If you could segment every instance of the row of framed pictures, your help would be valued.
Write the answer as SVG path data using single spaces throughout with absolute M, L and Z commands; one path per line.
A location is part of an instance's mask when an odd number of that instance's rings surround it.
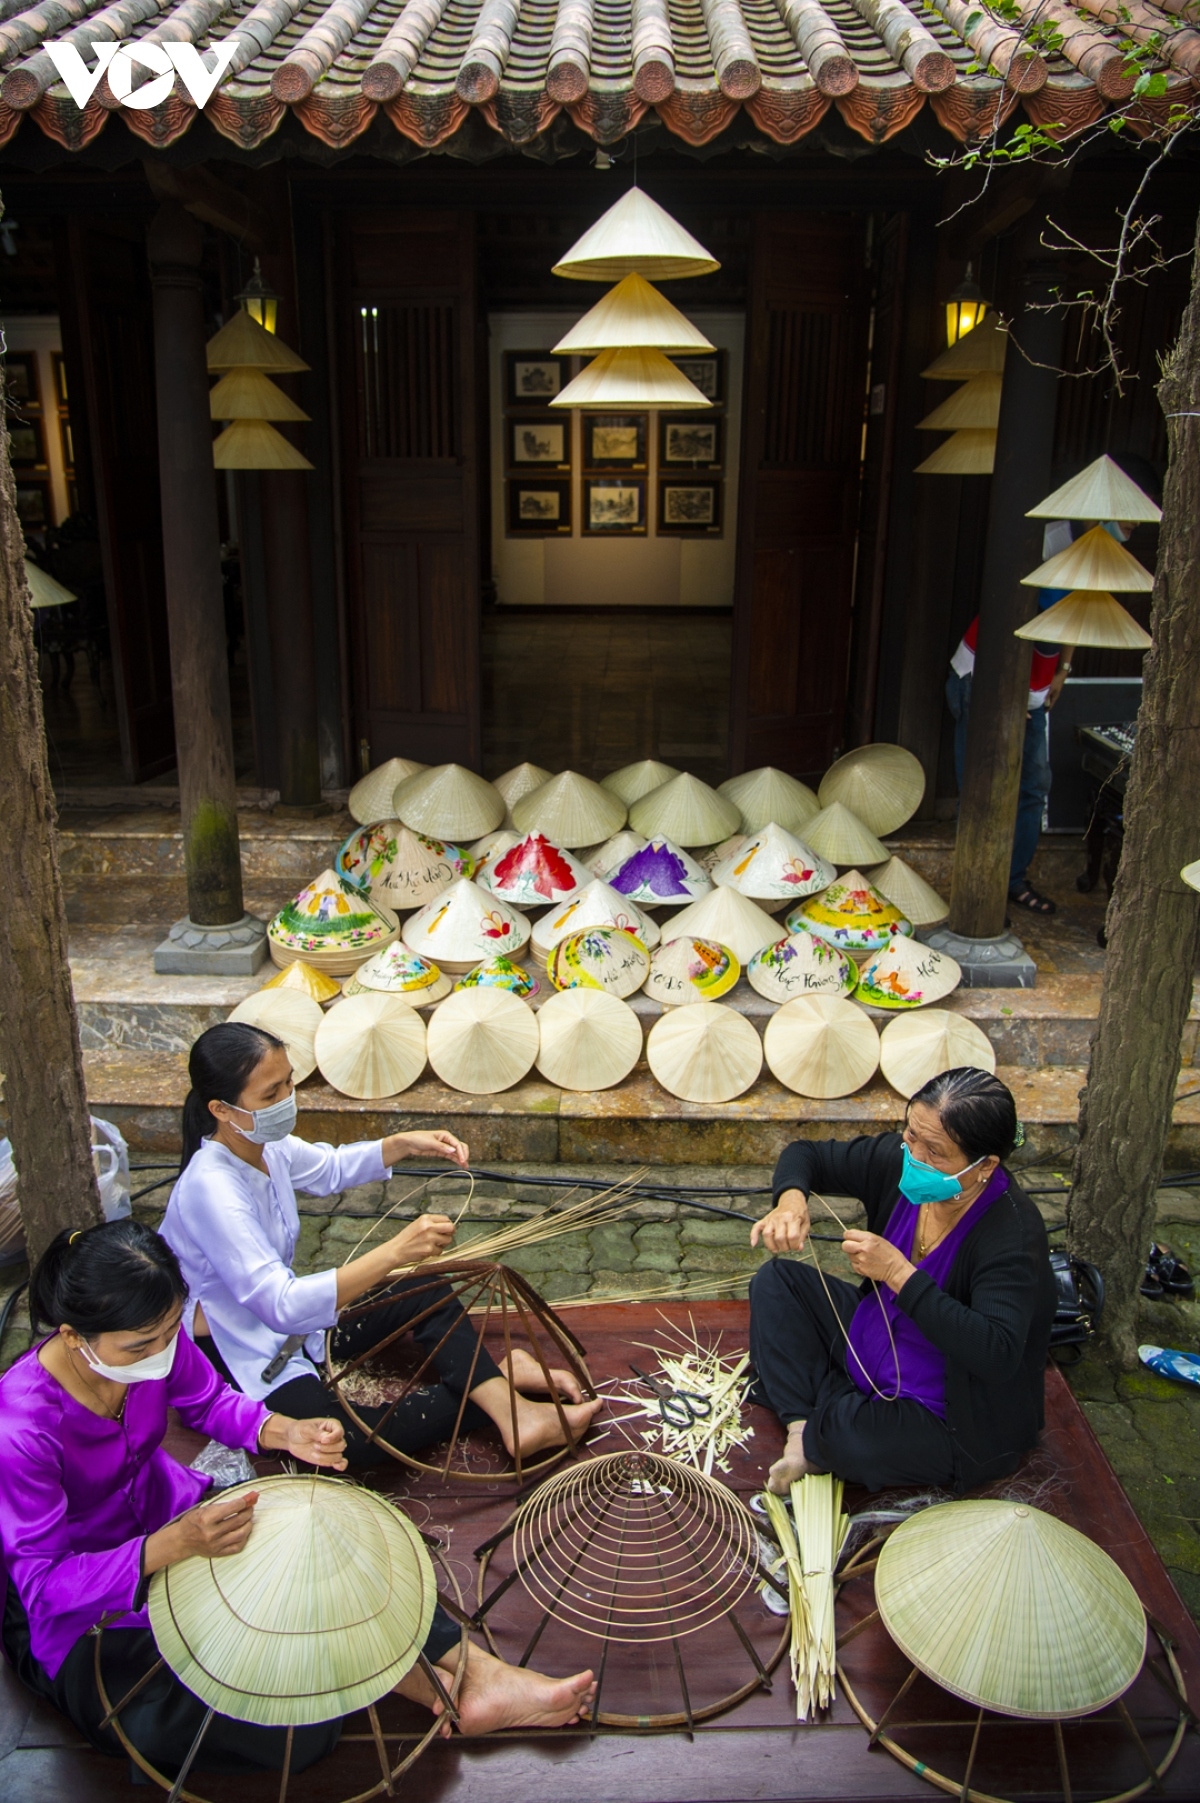
M 572 377 L 572 358 L 539 351 L 518 351 L 505 352 L 505 396 L 507 408 L 544 407 L 561 393 Z M 670 359 L 712 405 L 723 405 L 725 398 L 725 352 L 720 349 L 705 353 L 675 356 Z
M 581 533 L 586 536 L 643 535 L 647 529 L 649 482 L 616 474 L 583 478 Z M 569 535 L 573 532 L 572 479 L 529 476 L 508 478 L 508 534 L 515 536 Z M 718 535 L 721 529 L 721 481 L 660 476 L 657 485 L 657 536 Z
M 649 465 L 649 416 L 645 413 L 582 415 L 582 464 L 585 471 L 645 472 Z M 719 415 L 662 415 L 658 419 L 658 465 L 664 470 L 718 471 L 723 463 L 724 419 Z M 568 471 L 572 468 L 571 418 L 533 415 L 508 418 L 506 455 L 509 472 Z

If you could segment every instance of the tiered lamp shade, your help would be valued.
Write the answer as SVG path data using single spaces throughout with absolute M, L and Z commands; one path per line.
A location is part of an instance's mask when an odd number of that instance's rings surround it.
M 417 833 L 397 821 L 385 821 L 373 827 L 364 827 L 349 837 L 339 852 L 336 865 L 339 874 L 359 888 L 365 888 L 375 902 L 397 913 L 421 907 L 448 888 L 457 877 L 468 874 L 473 867 L 468 855 L 459 848 Z
M 475 988 L 490 988 L 504 990 L 528 1002 L 538 995 L 540 988 L 538 981 L 520 965 L 505 957 L 501 956 L 482 963 L 458 979 L 453 986 L 456 991 Z
M 1125 650 L 1143 651 L 1151 645 L 1151 638 L 1127 610 L 1109 593 L 1101 591 L 1075 590 L 1015 631 L 1015 636 L 1032 641 Z
M 712 874 L 716 885 L 732 888 L 774 910 L 822 890 L 835 880 L 837 873 L 834 865 L 821 858 L 800 840 L 774 823 L 744 841 L 735 854 L 717 866 Z
M 921 374 L 926 380 L 965 381 L 982 375 L 1003 373 L 1009 332 L 997 313 L 991 310 L 977 326 L 942 353 Z
M 764 948 L 751 959 L 746 974 L 751 987 L 766 999 L 778 1003 L 785 1003 L 801 996 L 817 994 L 844 997 L 852 991 L 857 981 L 857 968 L 851 958 L 808 931 L 794 932 Z
M 514 994 L 495 988 L 478 987 L 454 992 L 431 1017 L 427 1038 L 428 1058 L 433 1070 L 448 1086 L 469 1094 L 493 1094 L 509 1088 L 524 1078 L 533 1067 L 539 1048 L 538 1020 L 531 1009 Z
M 213 442 L 214 467 L 218 469 L 243 470 L 310 470 L 315 467 L 271 423 L 259 418 L 234 420 Z
M 523 833 L 540 832 L 555 845 L 570 849 L 595 845 L 622 829 L 626 820 L 626 805 L 611 791 L 573 771 L 565 771 L 518 800 L 512 810 L 515 829 Z
M 210 417 L 214 420 L 254 419 L 271 421 L 306 422 L 311 418 L 260 369 L 238 367 L 225 373 L 210 392 Z
M 398 784 L 426 769 L 425 765 L 410 759 L 393 757 L 376 767 L 358 781 L 350 790 L 347 805 L 352 817 L 363 826 L 387 820 L 393 815 L 393 798 Z
M 749 1088 L 757 1080 L 762 1068 L 763 1043 L 747 1018 L 722 1003 L 704 1002 L 699 1005 L 669 1009 L 654 1024 L 647 1038 L 647 1058 L 654 1077 L 668 1093 L 688 1102 L 709 1104 L 729 1102 Z
M 869 884 L 897 908 L 902 916 L 908 919 L 914 927 L 933 925 L 947 918 L 950 906 L 912 867 L 899 857 L 893 855 L 886 863 L 868 870 L 866 874 Z
M 614 994 L 587 987 L 575 987 L 549 997 L 538 1013 L 539 1043 L 537 1067 L 543 1077 L 562 1088 L 583 1093 L 605 1089 L 623 1081 L 635 1067 L 643 1049 L 642 1027 L 635 1012 Z
M 786 922 L 789 932 L 808 930 L 835 948 L 859 956 L 883 949 L 894 935 L 911 933 L 911 924 L 901 914 L 899 909 L 871 886 L 859 870 L 848 871 L 819 896 L 811 898 L 792 911 Z
M 482 883 L 486 874 L 501 857 L 519 843 L 523 836 L 513 829 L 505 827 L 485 835 L 467 847 L 472 863 L 471 876 L 478 882 Z
M 805 843 L 814 852 L 841 868 L 885 861 L 889 852 L 871 830 L 852 810 L 839 800 L 831 800 L 809 824 L 805 831 Z
M 664 837 L 683 847 L 710 846 L 742 829 L 740 811 L 734 803 L 689 773 L 681 773 L 639 799 L 630 809 L 630 826 L 649 837 Z
M 310 883 L 267 924 L 268 948 L 273 961 L 282 967 L 298 958 L 328 975 L 345 976 L 395 939 L 400 928 L 395 915 L 377 905 L 328 868 Z
M 262 985 L 263 990 L 281 989 L 303 993 L 323 1006 L 337 998 L 342 992 L 342 987 L 338 982 L 324 973 L 314 969 L 301 960 L 297 960 L 279 970 Z
M 534 925 L 531 942 L 533 957 L 545 963 L 555 946 L 563 939 L 592 927 L 614 927 L 637 938 L 648 951 L 657 946 L 661 939 L 660 929 L 650 916 L 601 879 L 594 879 L 587 887 L 568 900 L 544 913 Z
M 556 276 L 585 281 L 619 281 L 629 273 L 638 273 L 652 282 L 714 274 L 721 264 L 660 206 L 635 185 L 586 231 L 552 270 Z
M 619 869 L 626 860 L 649 843 L 646 837 L 625 827 L 595 848 L 581 852 L 581 859 L 592 874 L 608 881 L 615 870 Z
M 712 407 L 709 398 L 661 351 L 654 348 L 623 348 L 603 351 L 548 404 L 553 408 L 639 408 L 662 407 L 697 409 Z
M 953 432 L 962 429 L 985 429 L 994 432 L 998 424 L 1002 383 L 1002 376 L 996 373 L 978 375 L 943 401 L 918 424 L 919 429 Z
M 626 276 L 580 319 L 554 347 L 555 354 L 594 355 L 607 349 L 627 347 L 653 347 L 664 352 L 680 354 L 711 352 L 714 348 L 701 331 L 641 275 L 634 272 Z
M 818 797 L 823 809 L 839 801 L 872 832 L 880 835 L 894 832 L 914 815 L 925 793 L 925 774 L 919 759 L 904 747 L 885 743 L 874 743 L 854 749 L 836 761 L 822 780 Z
M 1021 580 L 1024 585 L 1039 588 L 1077 589 L 1094 591 L 1149 592 L 1153 589 L 1153 576 L 1102 526 L 1098 524 Z
M 646 995 L 666 1007 L 674 1007 L 719 999 L 735 986 L 741 974 L 741 964 L 731 949 L 712 940 L 686 936 L 666 940 L 653 955 L 645 985 Z
M 526 795 L 550 781 L 553 773 L 526 760 L 495 779 L 494 786 L 501 795 L 506 805 L 506 812 L 503 825 L 510 829 L 513 825 L 511 810 L 516 802 Z
M 443 764 L 418 773 L 398 785 L 393 798 L 393 811 L 402 822 L 415 830 L 454 844 L 465 844 L 499 827 L 505 815 L 505 802 L 494 786 L 459 764 Z
M 629 807 L 646 795 L 680 773 L 677 769 L 654 759 L 647 758 L 620 768 L 602 779 L 602 786 L 611 790 Z
M 559 941 L 549 955 L 547 970 L 555 989 L 563 991 L 575 988 L 599 989 L 622 999 L 636 992 L 644 984 L 650 968 L 650 955 L 642 942 L 618 927 L 586 928 Z
M 679 907 L 711 891 L 713 883 L 709 876 L 689 854 L 666 838 L 656 837 L 623 861 L 608 880 L 612 886 L 644 908 Z
M 315 1044 L 318 1065 L 324 1078 L 341 1093 L 354 1098 L 375 1100 L 401 1093 L 410 1087 L 423 1072 L 426 1060 L 426 1025 L 418 1012 L 403 998 L 390 994 L 366 992 L 349 997 L 322 1019 Z
M 1183 868 L 1180 874 L 1183 881 L 1195 890 L 1200 891 L 1200 859 Z
M 947 954 L 939 952 L 911 937 L 896 935 L 883 950 L 875 953 L 862 965 L 854 998 L 870 1006 L 891 1010 L 907 1010 L 940 1001 L 958 987 L 962 976 L 961 966 Z
M 781 1083 L 798 1094 L 815 1099 L 829 1099 L 848 1095 L 861 1088 L 873 1075 L 879 1064 L 880 1038 L 870 1019 L 845 998 L 819 994 L 798 997 L 785 1003 L 768 1021 L 764 1035 L 764 1052 L 770 1070 Z
M 990 1041 L 980 1028 L 966 1017 L 935 1008 L 903 1015 L 888 1023 L 881 1036 L 880 1064 L 885 1079 L 902 1097 L 911 1098 L 926 1082 L 948 1070 L 969 1067 L 995 1073 L 996 1057 Z
M 954 476 L 991 475 L 994 469 L 997 435 L 994 430 L 979 428 L 968 428 L 956 431 L 915 467 L 915 473 Z
M 451 979 L 440 971 L 436 964 L 411 952 L 400 941 L 396 941 L 359 968 L 343 985 L 343 995 L 348 996 L 369 992 L 394 995 L 414 1008 L 423 1008 L 441 1000 L 452 989 Z
M 239 1553 L 219 1560 L 192 1555 L 156 1573 L 150 1583 L 149 1615 L 157 1649 L 181 1683 L 207 1706 L 240 1721 L 278 1728 L 325 1722 L 370 1705 L 391 1692 L 415 1665 L 432 1623 L 437 1594 L 433 1566 L 419 1532 L 399 1509 L 376 1491 L 319 1474 L 261 1478 L 221 1493 L 226 1503 L 257 1492 L 253 1532 Z
M 325 1018 L 321 1006 L 309 995 L 292 990 L 263 988 L 243 1000 L 231 1012 L 229 1020 L 260 1028 L 282 1041 L 292 1065 L 294 1080 L 300 1083 L 311 1074 L 317 1062 L 314 1046 L 316 1033 Z
M 223 372 L 236 368 L 246 368 L 266 371 L 273 375 L 307 372 L 310 367 L 279 338 L 265 329 L 244 310 L 240 308 L 206 345 L 206 363 L 209 373 Z
M 1110 456 L 1103 455 L 1028 512 L 1030 518 L 1114 521 L 1129 523 L 1153 523 L 1161 520 L 1161 509 L 1120 467 Z
M 663 922 L 662 937 L 666 939 L 685 937 L 713 940 L 731 950 L 742 966 L 746 966 L 757 952 L 779 938 L 779 926 L 771 915 L 749 898 L 728 887 L 716 887 L 712 892 Z
M 524 908 L 552 906 L 586 886 L 591 879 L 588 870 L 567 852 L 560 849 L 540 832 L 531 832 L 490 864 L 480 877 L 480 885 L 511 905 Z
M 811 789 L 798 779 L 768 765 L 728 779 L 719 786 L 718 792 L 739 807 L 744 833 L 757 833 L 770 823 L 780 826 L 786 831 L 801 836 L 805 827 L 820 810 L 820 803 Z
M 448 890 L 405 921 L 402 938 L 409 950 L 436 963 L 443 970 L 457 976 L 498 955 L 515 956 L 530 939 L 530 923 L 525 916 L 467 878 L 458 878 Z

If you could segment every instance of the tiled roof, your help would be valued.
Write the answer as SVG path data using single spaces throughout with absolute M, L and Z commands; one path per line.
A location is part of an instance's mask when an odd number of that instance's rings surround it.
M 765 136 L 784 144 L 802 138 L 834 107 L 851 129 L 877 145 L 905 128 L 928 103 L 941 125 L 961 143 L 984 136 L 1020 105 L 1035 123 L 1076 131 L 1132 95 L 1136 73 L 1120 43 L 1161 32 L 1167 93 L 1136 104 L 1130 125 L 1146 131 L 1200 82 L 1200 31 L 1186 22 L 1191 0 L 1080 0 L 1015 0 L 1025 20 L 1057 27 L 1062 45 L 1049 54 L 1033 48 L 1022 31 L 991 16 L 973 0 L 313 0 L 45 0 L 0 22 L 0 144 L 9 140 L 27 112 L 45 133 L 70 149 L 82 148 L 104 128 L 112 112 L 151 146 L 166 147 L 189 129 L 197 110 L 178 78 L 169 99 L 146 111 L 121 107 L 104 80 L 81 112 L 42 47 L 48 39 L 74 44 L 90 68 L 97 44 L 131 39 L 194 44 L 203 51 L 234 37 L 236 54 L 204 113 L 219 133 L 250 149 L 274 132 L 290 109 L 305 129 L 331 147 L 350 146 L 382 110 L 398 131 L 426 148 L 445 142 L 474 109 L 511 144 L 529 143 L 563 110 L 601 145 L 615 142 L 652 109 L 671 131 L 693 145 L 715 138 L 743 108 Z

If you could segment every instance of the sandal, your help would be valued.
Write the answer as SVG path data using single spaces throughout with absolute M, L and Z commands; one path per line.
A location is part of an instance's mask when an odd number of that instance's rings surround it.
M 1190 1271 L 1173 1253 L 1169 1247 L 1161 1243 L 1153 1243 L 1151 1248 L 1140 1292 L 1145 1296 L 1166 1295 L 1189 1300 L 1194 1297 L 1195 1287 Z
M 1053 915 L 1058 911 L 1055 902 L 1042 894 L 1029 885 L 1025 885 L 1019 892 L 1010 892 L 1008 899 L 1011 905 L 1023 908 L 1038 915 Z

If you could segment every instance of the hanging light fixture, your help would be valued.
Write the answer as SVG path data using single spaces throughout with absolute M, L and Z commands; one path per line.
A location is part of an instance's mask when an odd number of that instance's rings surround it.
M 589 281 L 616 281 L 633 272 L 658 281 L 711 274 L 720 268 L 720 263 L 656 202 L 635 186 L 610 208 L 553 267 L 552 274 L 571 279 Z
M 1015 631 L 1015 636 L 1031 641 L 1123 650 L 1146 650 L 1153 641 L 1127 610 L 1109 592 L 1092 590 L 1073 590 L 1062 599 Z
M 605 350 L 592 361 L 548 404 L 553 408 L 648 408 L 659 407 L 707 409 L 713 404 L 661 350 L 653 347 L 628 347 Z
M 253 272 L 245 287 L 236 297 L 244 310 L 269 333 L 274 334 L 276 330 L 278 303 L 278 294 L 267 285 L 263 278 L 259 258 L 255 256 Z
M 947 345 L 952 347 L 979 325 L 989 310 L 989 305 L 973 278 L 973 264 L 968 262 L 963 282 L 953 291 L 946 305 Z
M 1152 639 L 1109 591 L 1149 592 L 1154 578 L 1102 524 L 1097 524 L 1021 581 L 1025 586 L 1070 589 L 1062 599 L 1017 630 L 1015 635 L 1028 640 L 1126 650 L 1145 650 Z M 1104 455 L 1029 511 L 1026 517 L 1138 521 L 1153 521 L 1162 517 L 1157 505 L 1109 458 Z
M 242 306 L 209 342 L 205 350 L 208 370 L 223 376 L 210 393 L 211 417 L 230 422 L 214 442 L 214 467 L 225 469 L 313 469 L 313 465 L 269 421 L 274 420 L 301 422 L 310 417 L 278 387 L 265 372 L 275 375 L 306 372 L 309 366 L 267 328 L 248 306 Z M 275 299 L 266 291 L 257 297 L 264 304 Z
M 609 349 L 654 347 L 661 351 L 683 355 L 710 352 L 715 347 L 687 317 L 639 273 L 629 273 L 584 315 L 553 348 L 556 355 L 595 354 Z
M 952 381 L 964 381 L 986 373 L 1003 374 L 1007 341 L 1007 328 L 998 314 L 992 309 L 974 329 L 938 355 L 932 364 L 921 372 L 924 379 Z

